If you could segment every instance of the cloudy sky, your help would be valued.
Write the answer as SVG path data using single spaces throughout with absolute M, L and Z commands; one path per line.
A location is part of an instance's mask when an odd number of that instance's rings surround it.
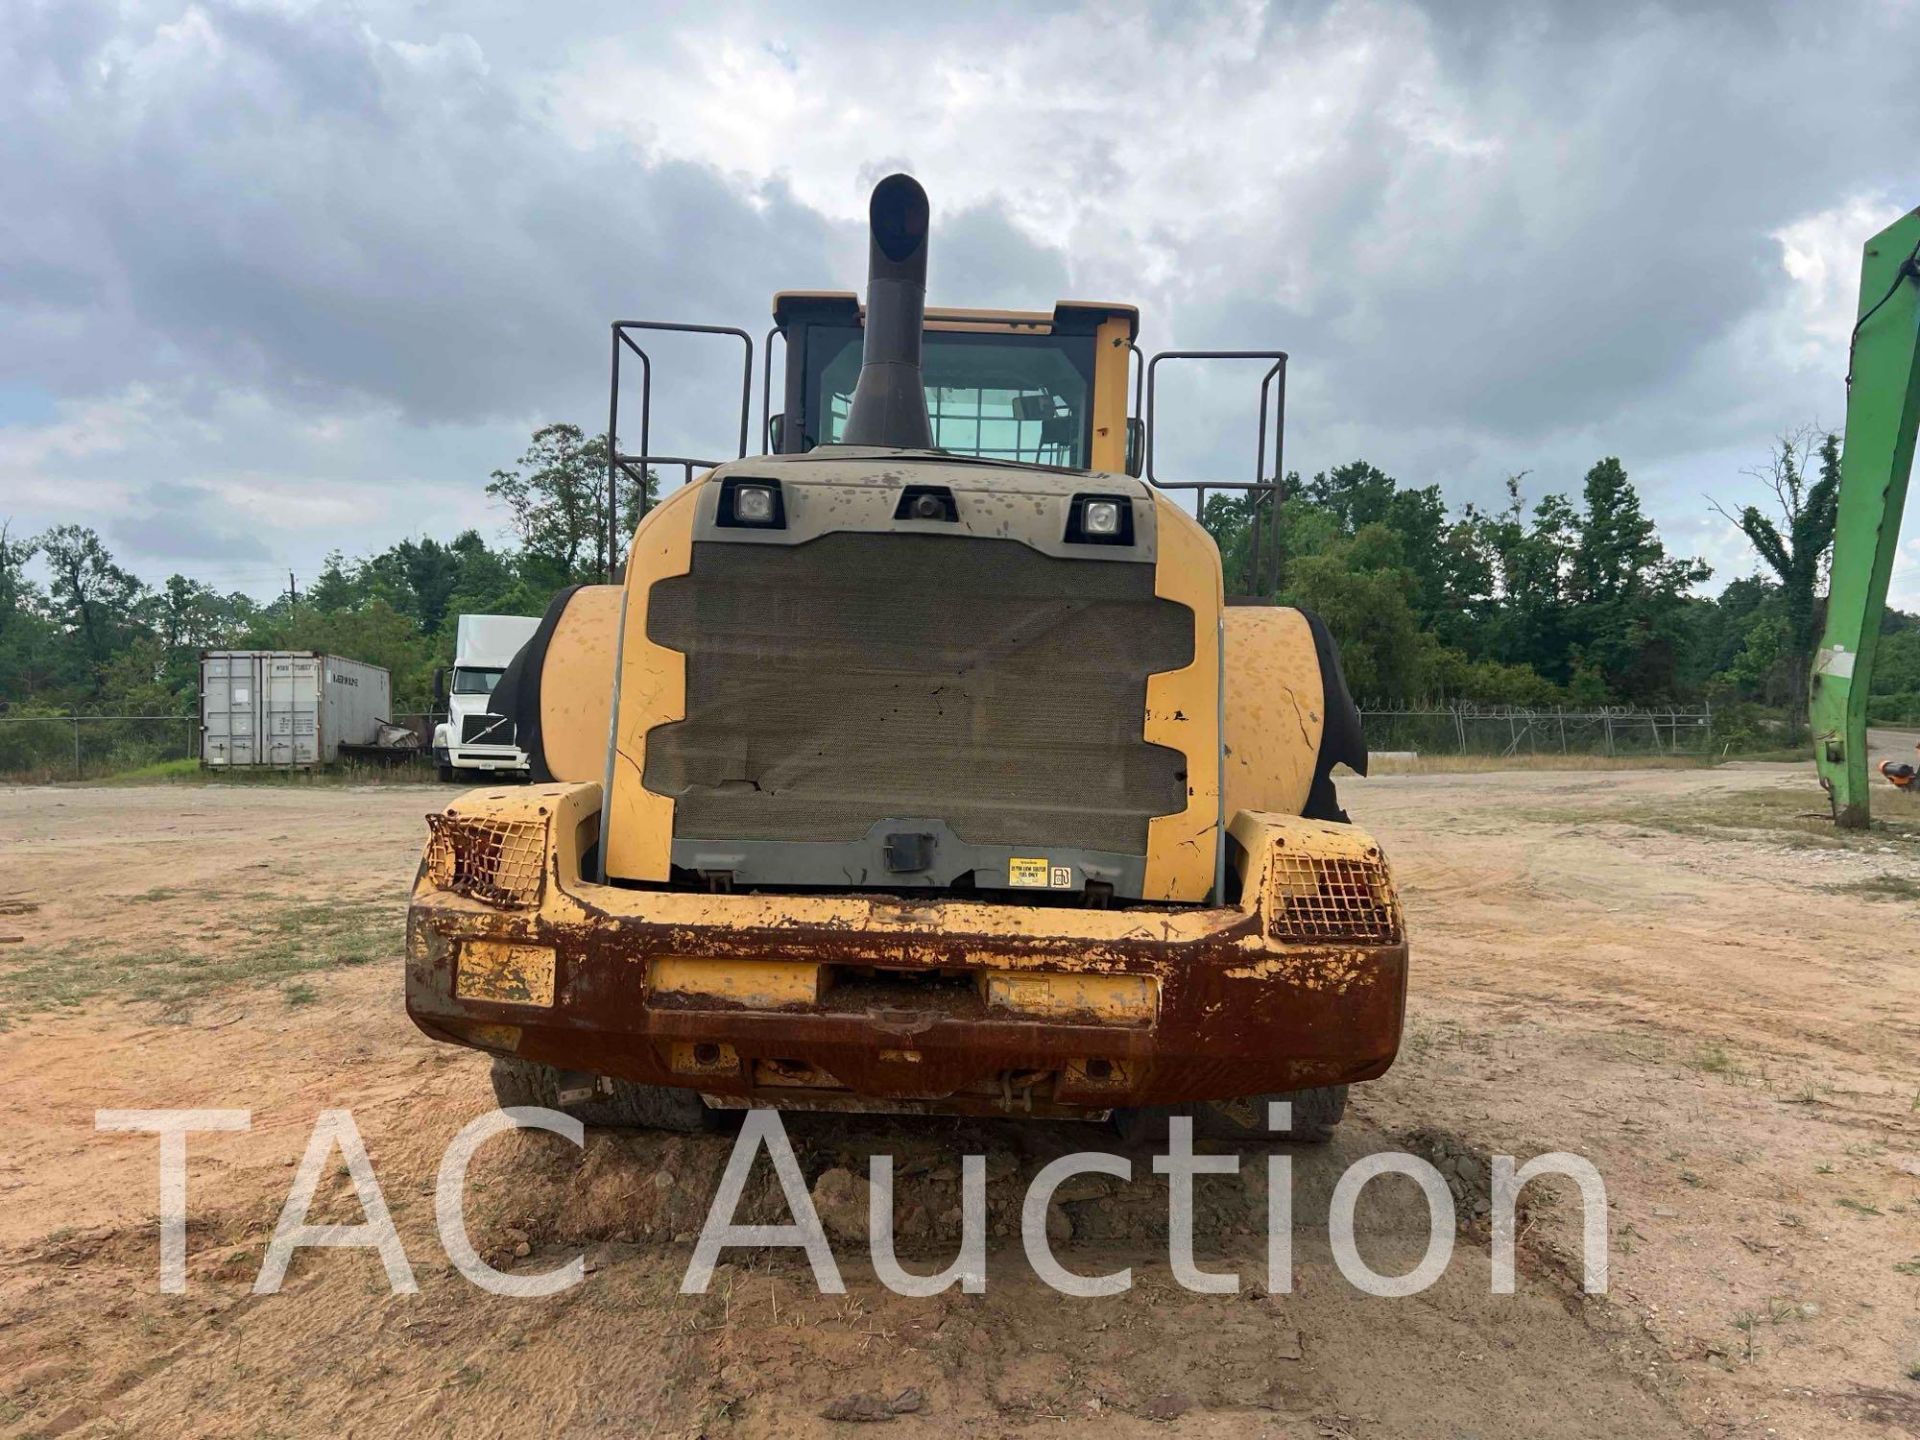
M 1808 422 L 1837 426 L 1862 241 L 1920 199 L 1920 3 L 1361 3 L 833 5 L 85 3 L 6 0 L 0 26 L 0 515 L 22 532 L 69 520 L 92 524 L 150 581 L 174 571 L 265 594 L 333 549 L 364 553 L 404 536 L 502 527 L 481 486 L 542 421 L 604 424 L 606 322 L 616 316 L 722 321 L 764 333 L 772 291 L 859 283 L 865 194 L 880 174 L 910 168 L 935 202 L 932 303 L 1045 307 L 1061 296 L 1138 302 L 1148 347 L 1279 347 L 1292 353 L 1288 463 L 1309 471 L 1358 455 L 1459 500 L 1493 501 L 1516 470 L 1530 493 L 1573 488 L 1596 457 L 1622 457 L 1674 548 L 1709 558 L 1723 581 L 1755 564 L 1703 497 L 1744 502 L 1773 433 Z M 723 353 L 689 342 L 656 346 L 659 444 L 704 455 L 726 450 L 733 394 Z M 1192 478 L 1233 478 L 1251 447 L 1249 388 L 1196 381 L 1170 388 L 1169 450 Z M 1895 602 L 1920 609 L 1920 519 L 1907 519 Z

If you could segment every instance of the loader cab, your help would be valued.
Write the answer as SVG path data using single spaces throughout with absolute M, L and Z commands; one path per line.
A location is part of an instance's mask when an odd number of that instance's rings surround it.
M 1137 343 L 1139 312 L 1133 305 L 1062 300 L 1050 312 L 925 307 L 914 351 L 926 408 L 925 440 L 879 448 L 924 451 L 961 463 L 1040 465 L 1054 469 L 1136 477 L 1214 524 L 1208 500 L 1225 496 L 1241 508 L 1246 538 L 1231 587 L 1238 597 L 1270 598 L 1278 584 L 1287 356 L 1280 350 L 1169 350 L 1147 355 Z M 637 493 L 640 513 L 734 457 L 804 455 L 821 447 L 869 445 L 849 435 L 867 335 L 867 309 L 852 292 L 789 291 L 774 296 L 773 325 L 758 350 L 754 335 L 734 325 L 635 319 L 612 322 L 609 394 L 606 574 L 614 581 L 622 575 L 620 493 Z M 1160 367 L 1173 362 L 1261 366 L 1250 416 L 1251 478 L 1189 478 L 1156 472 L 1157 384 Z M 697 336 L 739 348 L 738 428 L 724 449 L 697 456 L 653 449 L 652 358 L 642 341 L 657 333 Z
M 1129 415 L 1128 396 L 1139 314 L 1133 306 L 1066 302 L 1049 313 L 933 308 L 925 312 L 923 363 L 926 401 L 935 448 L 956 456 L 1139 475 L 1142 451 L 1140 422 Z M 782 292 L 774 301 L 775 330 L 786 346 L 783 404 L 769 419 L 767 440 L 770 453 L 796 454 L 841 441 L 862 363 L 863 313 L 857 295 L 838 292 Z

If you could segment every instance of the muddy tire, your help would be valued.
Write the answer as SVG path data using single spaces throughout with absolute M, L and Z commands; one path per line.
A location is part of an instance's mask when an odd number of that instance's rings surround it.
M 560 1104 L 558 1098 L 561 1071 L 554 1067 L 517 1058 L 495 1057 L 492 1063 L 492 1086 L 500 1107 L 535 1106 L 559 1110 L 595 1128 L 642 1129 L 689 1133 L 715 1128 L 716 1116 L 693 1090 L 648 1086 L 614 1078 L 612 1093 L 597 1093 L 592 1100 Z
M 1166 1138 L 1170 1118 L 1189 1115 L 1194 1121 L 1194 1137 L 1230 1141 L 1272 1140 L 1311 1144 L 1328 1143 L 1345 1112 L 1349 1087 L 1341 1085 L 1176 1106 L 1115 1110 L 1114 1123 L 1123 1140 L 1130 1144 L 1156 1143 Z M 1292 1105 L 1291 1126 L 1286 1131 L 1271 1130 L 1266 1126 L 1268 1101 L 1286 1101 Z

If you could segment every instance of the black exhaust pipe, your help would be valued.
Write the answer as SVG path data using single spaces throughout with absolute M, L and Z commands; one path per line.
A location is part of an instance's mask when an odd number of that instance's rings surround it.
M 931 426 L 925 399 L 922 360 L 929 203 L 923 188 L 909 175 L 895 173 L 877 184 L 870 201 L 870 253 L 862 365 L 840 444 L 910 449 L 932 449 Z

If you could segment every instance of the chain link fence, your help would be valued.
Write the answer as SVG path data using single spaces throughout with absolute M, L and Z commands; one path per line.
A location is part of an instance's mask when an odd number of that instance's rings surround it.
M 198 715 L 0 715 L 0 779 L 21 784 L 105 778 L 183 762 L 197 764 L 201 757 L 201 725 Z M 426 765 L 434 726 L 445 716 L 421 712 L 394 715 L 391 722 L 408 727 L 420 738 L 419 756 L 402 764 Z
M 48 715 L 40 716 L 0 716 L 0 776 L 19 782 L 83 779 L 137 770 L 164 762 L 197 759 L 200 729 L 197 716 Z
M 1370 751 L 1494 757 L 1552 755 L 1632 756 L 1711 756 L 1714 752 L 1712 707 L 1649 709 L 1611 707 L 1588 711 L 1462 705 L 1435 709 L 1402 708 L 1362 710 L 1364 733 Z
M 1440 709 L 1368 709 L 1361 712 L 1370 751 L 1495 757 L 1565 754 L 1613 756 L 1708 756 L 1714 753 L 1711 707 L 1575 711 L 1496 707 L 1457 706 Z M 197 716 L 0 716 L 0 778 L 21 783 L 101 778 L 174 762 L 197 762 L 200 757 L 200 724 Z M 413 730 L 420 740 L 419 764 L 426 763 L 437 714 L 413 713 L 390 717 Z

